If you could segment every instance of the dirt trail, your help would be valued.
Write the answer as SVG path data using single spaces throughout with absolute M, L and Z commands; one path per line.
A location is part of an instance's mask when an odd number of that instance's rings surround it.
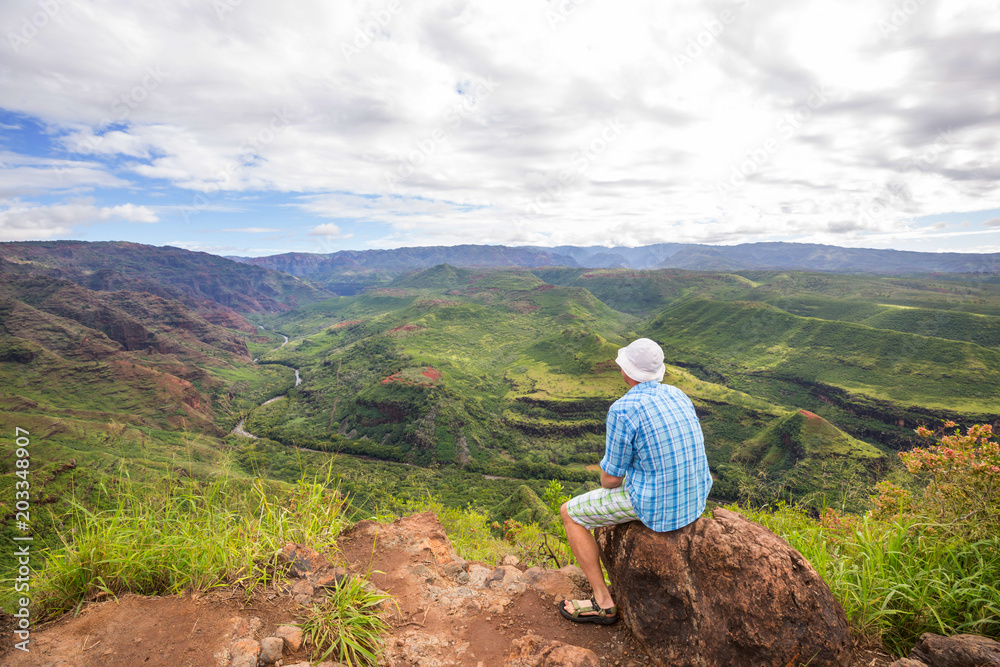
M 512 643 L 530 634 L 593 651 L 603 666 L 642 667 L 649 664 L 622 623 L 610 627 L 573 624 L 558 616 L 553 598 L 524 583 L 530 577 L 510 566 L 466 562 L 457 557 L 434 514 L 424 512 L 386 525 L 364 520 L 342 536 L 339 554 L 328 554 L 330 561 L 344 563 L 352 574 L 368 577 L 372 583 L 395 598 L 386 615 L 391 627 L 381 664 L 390 667 L 502 667 L 512 652 Z M 300 607 L 292 598 L 294 580 L 281 580 L 272 588 L 260 591 L 247 603 L 240 592 L 222 588 L 201 596 L 142 597 L 128 594 L 119 600 L 84 604 L 77 615 L 67 614 L 51 623 L 33 628 L 29 653 L 13 650 L 9 641 L 0 647 L 0 664 L 11 667 L 105 667 L 111 665 L 154 667 L 230 667 L 227 651 L 240 629 L 252 625 L 254 640 L 273 634 L 278 625 L 295 622 L 295 613 Z M 858 652 L 853 667 L 884 667 L 893 660 L 882 653 Z M 306 647 L 284 657 L 285 666 L 308 659 Z M 472 577 L 455 577 L 462 572 Z
M 10 649 L 5 656 L 0 651 L 0 663 L 7 667 L 99 667 L 140 665 L 146 667 L 216 667 L 221 661 L 215 656 L 230 645 L 238 619 L 260 618 L 262 622 L 260 633 L 270 634 L 277 625 L 294 622 L 293 603 L 290 598 L 275 591 L 261 594 L 245 605 L 242 594 L 225 588 L 199 597 L 192 596 L 146 597 L 128 594 L 115 601 L 85 604 L 75 617 L 70 613 L 33 631 L 28 653 Z M 306 660 L 305 651 L 299 651 L 300 659 Z
M 554 600 L 529 587 L 513 585 L 474 589 L 449 581 L 445 573 L 449 566 L 465 562 L 457 557 L 433 514 L 425 513 L 402 519 L 393 524 L 362 522 L 343 537 L 340 545 L 351 572 L 368 573 L 373 584 L 391 594 L 398 604 L 392 619 L 394 630 L 387 643 L 386 664 L 395 667 L 443 667 L 447 666 L 492 667 L 503 665 L 511 650 L 511 643 L 531 632 L 544 638 L 591 649 L 603 664 L 625 667 L 640 667 L 648 664 L 630 638 L 624 625 L 606 626 L 572 624 L 557 613 Z M 489 570 L 495 571 L 496 564 L 485 564 Z

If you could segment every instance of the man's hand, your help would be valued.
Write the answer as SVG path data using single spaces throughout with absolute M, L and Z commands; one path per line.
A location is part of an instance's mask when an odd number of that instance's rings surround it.
M 613 476 L 607 473 L 603 470 L 601 470 L 601 487 L 608 489 L 613 489 L 621 486 L 625 478 Z

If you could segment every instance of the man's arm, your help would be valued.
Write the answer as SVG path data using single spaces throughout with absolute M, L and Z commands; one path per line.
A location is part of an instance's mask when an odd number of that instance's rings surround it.
M 632 442 L 634 435 L 634 429 L 629 421 L 621 411 L 612 406 L 608 414 L 606 432 L 606 441 L 605 454 L 600 463 L 601 475 L 601 487 L 608 489 L 615 489 L 622 485 L 634 455 L 634 450 Z M 619 477 L 611 473 L 620 473 Z
M 625 477 L 623 476 L 620 477 L 611 475 L 602 470 L 601 471 L 601 485 L 603 488 L 610 489 L 618 488 L 622 484 Z

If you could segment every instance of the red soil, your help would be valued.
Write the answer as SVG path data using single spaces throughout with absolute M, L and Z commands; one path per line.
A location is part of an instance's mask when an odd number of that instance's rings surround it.
M 393 383 L 398 383 L 411 386 L 429 387 L 434 385 L 432 383 L 440 379 L 442 373 L 432 367 L 428 367 L 420 374 L 432 381 L 430 382 L 415 382 L 407 379 L 402 376 L 402 372 L 396 373 L 385 378 L 381 382 L 382 385 L 387 385 Z
M 54 622 L 43 624 L 32 630 L 28 653 L 18 650 L 0 651 L 0 664 L 12 667 L 43 667 L 47 665 L 72 665 L 82 667 L 104 665 L 142 665 L 146 667 L 194 667 L 217 664 L 215 653 L 229 645 L 235 619 L 257 617 L 263 621 L 262 631 L 269 634 L 279 624 L 296 622 L 293 602 L 285 595 L 274 595 L 280 591 L 273 589 L 256 596 L 246 604 L 240 590 L 220 589 L 199 597 L 188 594 L 181 596 L 147 597 L 127 594 L 115 601 L 84 604 L 77 614 L 67 613 Z M 303 648 L 299 653 L 285 657 L 286 664 L 307 658 Z

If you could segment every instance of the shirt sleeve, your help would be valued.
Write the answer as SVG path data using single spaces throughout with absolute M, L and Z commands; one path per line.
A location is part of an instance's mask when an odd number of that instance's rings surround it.
M 625 477 L 634 456 L 634 443 L 635 429 L 624 412 L 613 408 L 608 412 L 606 431 L 606 449 L 605 454 L 600 464 L 601 469 L 609 475 L 617 477 Z

